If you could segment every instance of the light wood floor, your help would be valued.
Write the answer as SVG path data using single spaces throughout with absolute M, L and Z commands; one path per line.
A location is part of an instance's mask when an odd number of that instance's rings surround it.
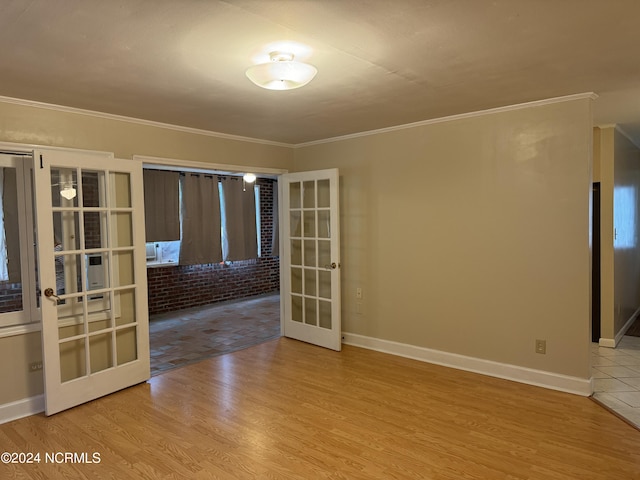
M 0 451 L 100 453 L 101 464 L 0 465 L 0 478 L 49 478 L 304 479 L 534 479 L 627 480 L 640 478 L 640 432 L 586 398 L 450 369 L 348 346 L 338 353 L 283 338 L 160 374 L 145 383 L 48 418 L 38 415 L 0 425 Z

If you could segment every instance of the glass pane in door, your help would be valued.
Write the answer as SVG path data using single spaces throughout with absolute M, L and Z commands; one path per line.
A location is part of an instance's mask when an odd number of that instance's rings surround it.
M 78 197 L 77 192 L 78 186 L 77 173 L 76 169 L 66 168 L 61 168 L 53 167 L 51 170 L 51 193 L 52 205 L 54 208 L 59 207 L 78 207 Z
M 323 328 L 330 329 L 332 328 L 331 307 L 331 303 L 327 301 L 319 300 L 319 326 Z
M 317 310 L 316 306 L 317 302 L 315 298 L 304 297 L 304 302 L 305 310 L 304 315 L 305 323 L 311 325 L 317 325 Z
M 91 373 L 95 373 L 112 367 L 114 366 L 113 358 L 112 337 L 112 332 L 108 332 L 95 335 L 89 338 L 90 358 L 90 363 Z
M 129 327 L 116 331 L 116 338 L 117 364 L 122 365 L 138 359 L 137 344 L 137 327 Z
M 59 347 L 60 353 L 60 376 L 61 382 L 65 382 L 83 377 L 87 374 L 86 363 L 86 359 L 85 338 L 80 338 L 67 341 L 61 342 Z
M 315 181 L 304 181 L 303 184 L 303 208 L 313 208 L 316 206 L 315 197 Z
M 317 194 L 318 200 L 317 204 L 318 208 L 330 208 L 330 181 L 327 179 L 321 179 L 317 181 Z
M 84 212 L 83 216 L 84 236 L 84 249 L 94 249 L 103 248 L 106 237 L 106 222 L 107 220 L 105 212 Z
M 135 297 L 136 290 L 132 288 L 130 289 L 117 290 L 113 293 L 118 310 L 116 317 L 116 326 L 130 325 L 137 322 L 136 313 L 136 295 Z
M 83 169 L 81 174 L 82 176 L 82 201 L 83 207 L 106 207 L 104 195 L 105 187 L 105 181 L 104 172 L 100 171 L 91 171 Z
M 66 303 L 60 303 L 59 307 L 64 305 L 69 308 L 60 308 L 60 313 L 58 316 L 58 335 L 59 339 L 64 339 L 74 337 L 85 333 L 84 315 L 85 311 L 84 305 L 82 301 L 82 297 L 76 296 L 66 299 Z
M 133 225 L 132 212 L 116 212 L 111 214 L 111 229 L 112 247 L 120 247 L 133 246 Z
M 66 210 L 64 211 L 53 211 L 54 244 L 53 246 L 55 251 L 67 251 L 80 249 L 79 212 Z
M 110 203 L 111 208 L 130 208 L 132 205 L 131 200 L 132 196 L 131 187 L 131 181 L 130 174 L 125 172 L 113 172 L 110 174 L 111 186 L 110 184 L 112 200 Z

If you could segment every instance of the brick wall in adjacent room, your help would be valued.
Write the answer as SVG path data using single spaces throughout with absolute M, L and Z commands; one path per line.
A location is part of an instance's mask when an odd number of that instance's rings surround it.
M 273 189 L 278 187 L 275 181 L 267 179 L 257 179 L 260 186 L 262 256 L 257 259 L 233 262 L 229 264 L 213 264 L 182 266 L 167 266 L 147 268 L 149 313 L 153 314 L 183 309 L 212 303 L 279 291 L 279 257 L 271 255 L 274 216 L 273 207 Z
M 23 309 L 22 296 L 22 283 L 11 283 L 6 281 L 4 282 L 0 282 L 0 313 L 20 311 Z

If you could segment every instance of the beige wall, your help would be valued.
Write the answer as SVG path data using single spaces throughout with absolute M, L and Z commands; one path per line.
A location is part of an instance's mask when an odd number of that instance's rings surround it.
M 300 148 L 295 151 L 295 169 L 300 171 L 336 167 L 340 168 L 343 301 L 343 330 L 352 333 L 582 378 L 589 378 L 590 306 L 590 204 L 592 173 L 592 127 L 590 99 L 491 114 Z M 535 338 L 547 340 L 547 355 L 534 353 Z M 355 287 L 363 288 L 362 314 L 356 313 Z
M 0 142 L 5 142 L 97 150 L 113 152 L 118 158 L 130 158 L 134 155 L 143 155 L 220 164 L 248 166 L 291 170 L 293 166 L 293 152 L 292 148 L 201 135 L 123 121 L 0 102 Z M 40 332 L 0 338 L 0 386 L 0 405 L 31 397 L 43 393 L 42 372 L 28 373 L 28 364 L 41 359 Z
M 292 166 L 293 154 L 290 148 L 202 135 L 116 120 L 0 102 L 0 141 L 105 151 L 114 153 L 117 158 L 130 158 L 134 155 L 143 155 L 213 163 L 286 169 Z
M 613 241 L 614 251 L 614 333 L 618 335 L 640 306 L 640 242 L 639 225 L 640 217 L 638 210 L 640 195 L 640 150 L 625 136 L 616 129 L 614 135 L 614 229 L 616 236 Z M 635 201 L 631 204 L 624 202 L 618 193 L 625 190 L 632 193 Z
M 0 384 L 0 405 L 43 394 L 43 382 L 42 371 L 28 372 L 29 363 L 41 361 L 42 357 L 41 340 L 40 331 L 29 334 L 0 338 Z

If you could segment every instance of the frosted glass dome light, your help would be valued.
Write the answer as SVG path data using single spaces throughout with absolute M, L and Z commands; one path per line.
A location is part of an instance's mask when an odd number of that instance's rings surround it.
M 273 90 L 289 90 L 301 87 L 307 84 L 315 77 L 317 70 L 315 67 L 309 64 L 294 61 L 294 54 L 283 52 L 270 52 L 270 62 L 252 66 L 246 71 L 246 75 L 253 83 L 262 88 Z

